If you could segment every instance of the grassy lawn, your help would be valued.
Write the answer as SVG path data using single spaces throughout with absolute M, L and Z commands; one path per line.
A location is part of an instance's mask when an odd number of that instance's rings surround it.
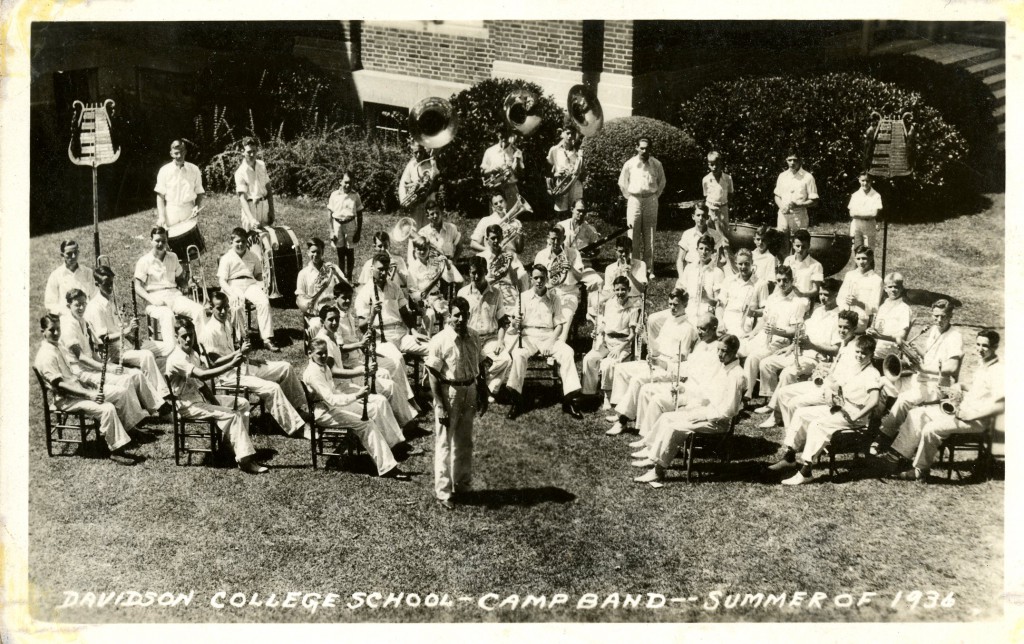
M 38 387 L 32 381 L 30 440 L 30 575 L 33 615 L 40 620 L 93 622 L 596 621 L 948 621 L 999 618 L 1003 564 L 1003 482 L 923 485 L 876 479 L 860 468 L 829 484 L 819 471 L 818 483 L 793 490 L 759 479 L 758 469 L 776 454 L 783 432 L 757 430 L 757 418 L 739 424 L 731 464 L 719 469 L 718 480 L 686 484 L 676 469 L 660 491 L 633 483 L 626 437 L 607 437 L 602 413 L 592 413 L 580 424 L 561 414 L 557 393 L 537 384 L 527 386 L 538 405 L 514 424 L 504 420 L 505 405 L 497 405 L 475 425 L 474 492 L 466 506 L 447 513 L 432 502 L 432 437 L 421 432 L 412 442 L 427 452 L 402 464 L 415 478 L 406 484 L 369 477 L 369 462 L 347 463 L 346 470 L 312 471 L 306 442 L 277 435 L 255 437 L 273 471 L 255 478 L 225 466 L 175 467 L 169 425 L 149 426 L 136 436 L 142 463 L 129 468 L 98 457 L 46 457 Z M 948 294 L 965 303 L 955 317 L 970 348 L 977 326 L 1003 326 L 1003 195 L 994 195 L 987 211 L 934 224 L 890 228 L 888 267 L 905 273 L 908 287 Z M 149 249 L 148 231 L 156 216 L 152 210 L 100 225 L 105 252 L 110 253 L 122 299 L 136 259 Z M 56 610 L 67 591 L 196 592 L 189 607 Z M 77 237 L 91 265 L 91 229 L 83 228 L 31 239 L 31 328 L 37 330 L 45 279 L 58 262 L 59 239 Z M 219 592 L 284 596 L 289 591 L 341 594 L 336 608 L 212 608 L 210 598 Z M 209 250 L 204 267 L 209 284 L 215 284 L 216 261 L 238 216 L 236 201 L 214 196 L 201 214 Z M 827 592 L 829 599 L 820 609 L 724 607 L 729 593 Z M 345 609 L 352 593 L 447 593 L 453 606 Z M 575 603 L 587 592 L 603 598 L 616 593 L 660 593 L 670 598 L 699 597 L 659 609 L 610 607 L 578 611 Z M 283 200 L 277 218 L 303 238 L 327 235 L 323 205 Z M 669 290 L 678 228 L 657 237 L 658 275 L 652 299 L 662 309 Z M 489 592 L 499 595 L 488 607 L 511 595 L 569 595 L 566 606 L 483 610 L 475 602 Z M 304 366 L 298 312 L 276 309 L 275 317 L 286 360 Z M 892 599 L 916 590 L 955 594 L 955 607 L 927 609 Z M 357 255 L 357 268 L 366 258 L 373 230 L 391 227 L 396 216 L 369 214 Z M 831 598 L 846 593 L 878 592 L 870 605 L 835 609 Z M 527 259 L 540 249 L 546 223 L 526 221 Z M 717 611 L 702 608 L 714 590 L 724 594 Z M 467 236 L 476 221 L 455 220 Z M 963 371 L 968 380 L 976 362 L 972 354 Z

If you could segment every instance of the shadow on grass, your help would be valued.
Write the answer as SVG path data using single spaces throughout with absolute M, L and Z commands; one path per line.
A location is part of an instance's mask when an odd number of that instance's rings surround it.
M 461 505 L 480 506 L 488 508 L 497 508 L 511 506 L 520 506 L 525 507 L 538 505 L 544 503 L 568 503 L 575 500 L 577 496 L 563 489 L 551 486 L 530 488 L 517 488 L 486 490 L 477 490 L 466 493 L 460 500 Z
M 906 289 L 906 300 L 909 305 L 924 306 L 930 307 L 935 302 L 940 299 L 945 299 L 951 302 L 955 308 L 960 308 L 963 303 L 959 299 L 949 295 L 935 292 L 924 289 Z

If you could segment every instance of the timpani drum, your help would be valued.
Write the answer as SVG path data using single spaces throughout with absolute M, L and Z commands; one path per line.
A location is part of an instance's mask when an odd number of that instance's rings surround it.
M 264 283 L 269 299 L 294 299 L 298 273 L 302 266 L 302 254 L 298 239 L 289 226 L 272 226 L 255 229 L 249 234 L 258 239 L 260 252 L 263 263 Z
M 171 251 L 175 253 L 183 264 L 187 261 L 186 250 L 190 245 L 196 245 L 201 252 L 206 251 L 205 242 L 198 226 L 198 220 L 195 218 L 189 218 L 168 227 L 168 246 Z
M 810 249 L 809 254 L 822 264 L 823 275 L 827 277 L 832 275 L 843 269 L 850 259 L 852 247 L 852 236 L 839 233 L 820 233 L 811 235 Z

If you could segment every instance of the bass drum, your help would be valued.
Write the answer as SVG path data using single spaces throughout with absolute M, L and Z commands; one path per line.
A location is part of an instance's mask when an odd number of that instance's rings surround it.
M 286 226 L 259 227 L 250 234 L 258 238 L 264 267 L 264 281 L 269 299 L 294 300 L 298 274 L 302 266 L 302 254 L 298 239 L 290 227 Z

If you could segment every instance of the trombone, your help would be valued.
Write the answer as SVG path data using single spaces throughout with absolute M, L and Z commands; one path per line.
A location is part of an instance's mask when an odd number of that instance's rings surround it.
M 202 264 L 201 252 L 197 245 L 192 244 L 186 247 L 186 262 L 188 267 L 189 277 L 189 284 L 188 286 L 191 299 L 198 303 L 206 304 L 209 293 Z

